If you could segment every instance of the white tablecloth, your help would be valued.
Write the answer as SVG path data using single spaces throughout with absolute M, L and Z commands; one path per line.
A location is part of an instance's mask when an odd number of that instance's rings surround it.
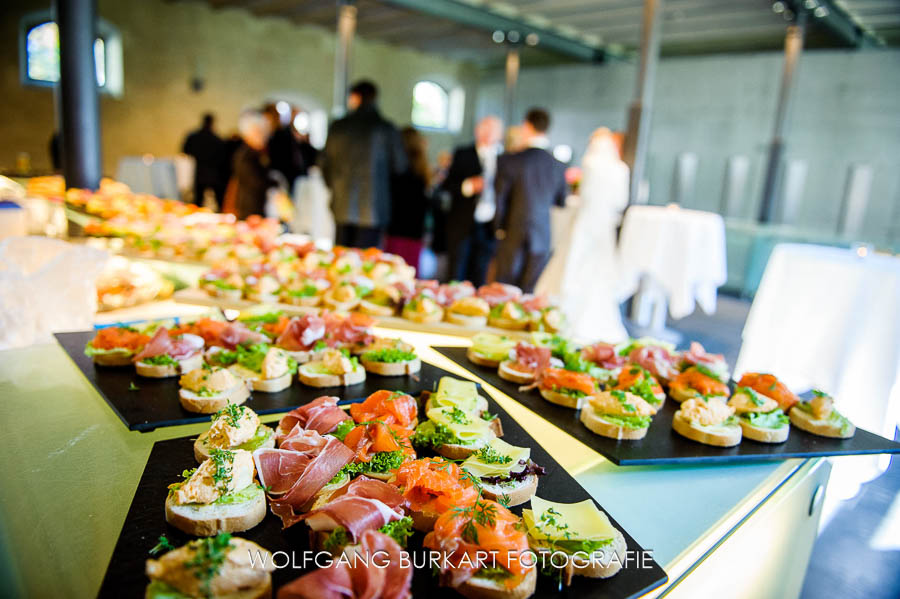
M 619 251 L 625 291 L 629 295 L 637 291 L 642 275 L 646 275 L 667 296 L 671 318 L 682 318 L 692 313 L 697 302 L 706 313 L 714 313 L 716 306 L 717 290 L 727 279 L 724 220 L 718 214 L 684 209 L 674 206 L 632 206 L 626 211 L 619 241 Z

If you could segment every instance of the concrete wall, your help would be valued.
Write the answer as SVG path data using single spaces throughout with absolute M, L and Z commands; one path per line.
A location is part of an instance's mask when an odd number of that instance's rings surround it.
M 171 155 L 178 150 L 186 132 L 198 125 L 201 113 L 212 109 L 217 115 L 220 134 L 234 130 L 237 116 L 245 107 L 258 106 L 267 98 L 282 97 L 304 103 L 308 107 L 329 110 L 332 100 L 334 37 L 328 29 L 296 26 L 283 19 L 257 18 L 236 9 L 216 10 L 201 2 L 164 2 L 160 0 L 99 0 L 99 15 L 121 30 L 124 58 L 124 94 L 121 98 L 101 97 L 104 172 L 112 175 L 121 156 L 142 154 Z M 18 152 L 29 152 L 34 169 L 49 169 L 48 143 L 55 126 L 52 91 L 46 88 L 24 87 L 19 82 L 17 39 L 19 20 L 26 13 L 50 7 L 47 0 L 25 0 L 14 3 L 3 3 L 0 43 L 0 169 L 13 167 Z M 469 85 L 477 75 L 466 64 L 394 46 L 358 39 L 353 52 L 352 77 L 369 77 L 381 85 L 381 110 L 399 126 L 410 121 L 412 87 L 416 81 L 427 77 L 448 86 Z M 448 134 L 429 134 L 433 152 L 453 146 L 456 136 Z M 201 92 L 192 92 L 189 80 L 199 72 L 207 83 Z M 463 133 L 472 128 L 467 118 Z M 475 96 L 469 93 L 470 108 Z
M 870 202 L 865 221 L 865 237 L 880 242 L 900 232 L 900 51 L 874 51 L 856 52 L 820 51 L 805 53 L 800 64 L 787 149 L 788 159 L 806 159 L 809 168 L 797 222 L 816 229 L 834 230 L 849 165 L 855 162 L 871 163 L 875 168 Z M 711 210 L 719 209 L 727 158 L 738 153 L 751 158 L 750 183 L 736 216 L 752 217 L 758 211 L 767 147 L 771 137 L 782 59 L 779 53 L 662 59 L 659 65 L 649 153 L 649 174 L 652 204 L 669 202 L 676 157 L 683 152 L 695 152 L 699 158 L 695 196 L 686 205 Z M 636 64 L 621 63 L 521 70 L 517 105 L 522 111 L 533 104 L 549 107 L 553 112 L 552 142 L 570 144 L 580 157 L 592 129 L 601 125 L 623 130 L 635 83 Z M 479 88 L 476 116 L 502 110 L 502 74 L 492 73 L 484 78 Z

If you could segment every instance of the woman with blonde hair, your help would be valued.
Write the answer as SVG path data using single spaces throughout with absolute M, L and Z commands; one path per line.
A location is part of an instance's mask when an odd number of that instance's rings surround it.
M 385 243 L 385 251 L 402 256 L 407 263 L 418 268 L 421 254 L 424 244 L 424 233 L 426 212 L 429 204 L 428 190 L 430 186 L 431 172 L 427 157 L 427 141 L 424 136 L 411 126 L 401 130 L 401 136 L 409 167 L 405 172 L 394 177 L 392 181 L 392 211 Z

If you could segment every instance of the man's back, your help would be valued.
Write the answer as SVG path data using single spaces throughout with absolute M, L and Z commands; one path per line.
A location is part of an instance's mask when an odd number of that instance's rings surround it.
M 403 172 L 406 168 L 406 160 L 399 134 L 391 123 L 382 118 L 374 106 L 364 106 L 344 118 L 334 122 L 330 128 L 322 161 L 323 175 L 332 192 L 332 208 L 337 224 L 347 223 L 370 227 L 385 227 L 390 219 L 391 194 L 390 185 L 391 176 Z
M 222 158 L 223 142 L 211 129 L 201 128 L 188 135 L 183 146 L 183 152 L 193 157 L 196 162 L 196 177 L 202 182 L 213 182 L 218 179 Z

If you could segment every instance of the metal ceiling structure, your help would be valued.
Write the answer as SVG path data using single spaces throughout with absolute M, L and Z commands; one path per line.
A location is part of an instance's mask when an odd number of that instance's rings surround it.
M 518 42 L 528 64 L 567 61 L 598 61 L 610 56 L 633 56 L 640 44 L 642 4 L 641 0 L 355 0 L 358 11 L 357 34 L 363 37 L 474 62 L 501 64 L 507 46 L 494 40 Z M 867 45 L 900 45 L 900 0 L 667 0 L 663 4 L 661 50 L 663 55 L 773 50 L 782 49 L 786 26 L 794 13 L 805 9 L 813 14 L 807 33 L 807 48 L 849 48 Z M 296 23 L 333 28 L 336 20 L 337 0 L 204 0 L 215 8 L 242 8 L 257 16 L 284 18 Z

